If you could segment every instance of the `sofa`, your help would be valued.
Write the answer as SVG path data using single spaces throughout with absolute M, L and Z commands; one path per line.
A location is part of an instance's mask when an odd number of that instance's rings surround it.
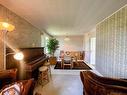
M 96 74 L 90 71 L 82 71 L 80 72 L 80 76 L 83 86 L 83 95 L 127 95 L 127 81 L 122 79 L 118 79 L 110 78 L 99 76 Z
M 9 84 L 15 81 L 16 81 L 17 73 L 17 69 L 11 69 L 7 70 L 4 70 L 0 71 L 0 89 L 5 85 Z
M 33 95 L 33 91 L 34 87 L 35 84 L 34 79 L 22 80 L 17 80 L 19 81 L 16 80 L 17 74 L 17 69 L 10 69 L 8 70 L 4 70 L 0 71 L 0 95 Z M 12 93 L 16 93 L 17 94 L 12 94 Z

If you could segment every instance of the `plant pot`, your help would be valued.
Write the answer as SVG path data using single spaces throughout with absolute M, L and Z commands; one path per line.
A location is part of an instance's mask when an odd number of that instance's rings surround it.
M 51 65 L 55 65 L 57 62 L 57 58 L 55 57 L 51 57 L 50 56 L 49 61 Z

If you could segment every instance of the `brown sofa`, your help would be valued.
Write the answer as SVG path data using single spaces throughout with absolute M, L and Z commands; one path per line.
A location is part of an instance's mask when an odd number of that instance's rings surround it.
M 99 76 L 94 73 L 90 71 L 81 71 L 80 74 L 81 80 L 83 84 L 83 95 L 127 95 L 127 81 L 125 80 L 120 79 L 116 79 L 104 77 Z
M 0 89 L 5 85 L 9 84 L 15 81 L 16 81 L 17 71 L 17 69 L 11 69 L 7 70 L 4 70 L 0 71 Z
M 5 93 L 11 91 L 13 89 L 16 91 L 15 89 L 17 89 L 11 86 L 14 86 L 15 84 L 19 84 L 17 85 L 22 84 L 20 87 L 20 91 L 18 95 L 33 95 L 33 91 L 34 87 L 35 84 L 34 79 L 22 80 L 18 80 L 17 82 L 16 78 L 17 74 L 17 69 L 11 69 L 7 70 L 4 70 L 0 71 L 0 95 L 7 95 L 2 93 Z

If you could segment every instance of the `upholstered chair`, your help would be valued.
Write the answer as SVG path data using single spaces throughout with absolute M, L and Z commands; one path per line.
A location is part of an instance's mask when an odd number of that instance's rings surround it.
M 127 82 L 126 80 L 118 79 L 111 78 L 99 76 L 96 74 L 90 71 L 82 71 L 81 70 L 80 75 L 83 85 L 83 95 L 127 95 Z

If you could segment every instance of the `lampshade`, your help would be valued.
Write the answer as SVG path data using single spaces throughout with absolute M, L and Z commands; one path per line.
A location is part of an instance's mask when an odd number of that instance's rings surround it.
M 15 28 L 15 26 L 6 22 L 0 22 L 0 30 L 2 30 L 13 31 Z
M 21 60 L 25 57 L 24 56 L 22 52 L 19 52 L 15 54 L 14 57 L 16 60 Z

